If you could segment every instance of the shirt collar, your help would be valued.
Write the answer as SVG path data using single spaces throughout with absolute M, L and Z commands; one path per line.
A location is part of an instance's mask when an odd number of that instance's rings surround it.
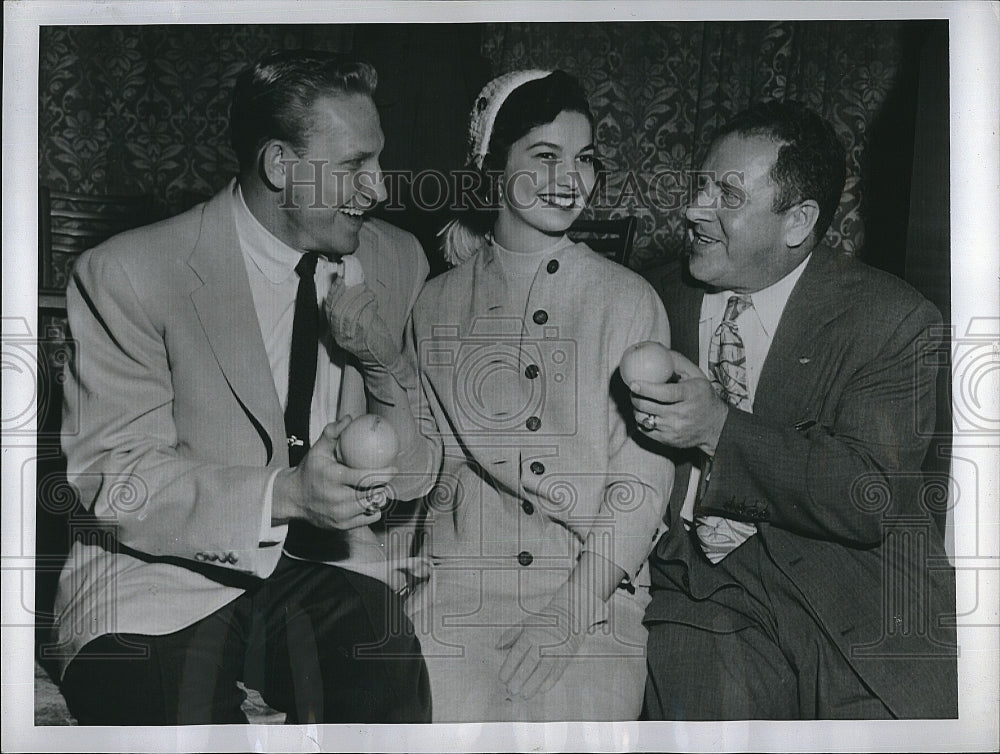
M 796 283 L 804 270 L 811 256 L 811 252 L 799 265 L 784 277 L 772 285 L 751 294 L 753 304 L 765 332 L 769 337 L 773 335 L 777 327 L 786 304 Z
M 753 307 L 767 336 L 772 337 L 777 327 L 786 304 L 794 287 L 811 258 L 811 252 L 799 265 L 780 280 L 765 288 L 750 294 Z M 702 312 L 717 312 L 720 319 L 728 300 L 734 293 L 731 289 L 706 294 Z
M 250 211 L 246 204 L 238 181 L 234 181 L 233 198 L 233 209 L 237 232 L 242 249 L 261 273 L 272 283 L 277 284 L 287 281 L 295 272 L 295 267 L 303 254 L 283 242 L 267 230 Z

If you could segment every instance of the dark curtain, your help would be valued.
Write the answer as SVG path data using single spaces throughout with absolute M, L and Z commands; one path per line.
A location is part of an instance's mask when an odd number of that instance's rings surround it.
M 948 489 L 952 452 L 952 413 L 951 356 L 954 334 L 950 328 L 951 282 L 949 259 L 950 241 L 950 216 L 948 212 L 950 175 L 949 149 L 950 135 L 948 28 L 946 22 L 934 25 L 920 49 L 918 80 L 915 93 L 916 111 L 913 145 L 909 222 L 905 237 L 905 251 L 897 256 L 897 271 L 934 303 L 942 313 L 945 324 L 941 345 L 934 357 L 939 366 L 937 390 L 937 422 L 924 467 L 938 490 Z M 939 525 L 944 525 L 947 513 L 944 504 L 954 504 L 954 498 L 938 494 L 935 512 Z

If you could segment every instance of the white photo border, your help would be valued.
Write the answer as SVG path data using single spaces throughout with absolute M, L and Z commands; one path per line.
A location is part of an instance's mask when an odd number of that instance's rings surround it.
M 993 2 L 602 2 L 338 2 L 307 0 L 177 0 L 62 0 L 4 1 L 3 93 L 3 336 L 37 333 L 38 29 L 44 25 L 99 24 L 188 24 L 500 22 L 510 21 L 878 19 L 945 18 L 950 21 L 952 325 L 958 338 L 975 333 L 993 343 L 993 364 L 978 395 L 994 401 L 976 409 L 988 417 L 1000 416 L 1000 138 L 1000 13 Z M 1000 657 L 1000 554 L 998 550 L 999 438 L 978 438 L 978 445 L 963 446 L 963 457 L 973 461 L 974 469 L 955 467 L 955 486 L 977 490 L 977 504 L 957 507 L 952 521 L 958 578 L 960 718 L 946 721 L 670 723 L 666 722 L 345 726 L 200 726 L 169 728 L 35 727 L 33 682 L 34 510 L 33 479 L 20 471 L 31 466 L 33 446 L 3 438 L 2 509 L 2 711 L 3 751 L 620 751 L 961 751 L 994 750 L 998 741 Z M 5 362 L 3 376 L 5 404 L 10 376 Z

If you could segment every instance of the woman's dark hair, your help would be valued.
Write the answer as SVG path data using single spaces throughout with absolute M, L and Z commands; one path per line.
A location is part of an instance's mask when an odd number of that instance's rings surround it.
M 241 168 L 245 170 L 255 167 L 261 146 L 272 138 L 287 141 L 299 153 L 304 150 L 313 132 L 312 105 L 321 96 L 348 94 L 373 95 L 377 82 L 377 73 L 371 65 L 336 53 L 304 50 L 282 50 L 269 52 L 255 64 L 238 74 L 230 110 L 230 129 L 231 141 Z
M 497 114 L 483 165 L 485 171 L 504 171 L 511 146 L 537 126 L 551 123 L 562 112 L 574 112 L 584 115 L 594 128 L 594 118 L 584 91 L 576 78 L 563 71 L 555 71 L 546 77 L 527 82 L 516 89 L 507 97 Z
M 480 174 L 473 190 L 475 199 L 464 206 L 456 207 L 453 220 L 440 232 L 445 259 L 454 264 L 476 252 L 486 234 L 491 231 L 496 221 L 498 201 L 498 179 L 506 167 L 511 146 L 534 128 L 553 122 L 563 111 L 585 115 L 593 130 L 594 117 L 585 93 L 577 79 L 564 71 L 555 71 L 547 76 L 527 82 L 511 92 L 498 111 L 481 169 L 469 166 Z
M 814 199 L 819 207 L 819 216 L 812 232 L 817 240 L 822 238 L 830 224 L 838 207 L 846 179 L 846 156 L 845 149 L 830 123 L 798 102 L 770 101 L 753 105 L 725 124 L 715 138 L 734 133 L 744 137 L 761 136 L 780 143 L 778 154 L 769 176 L 778 188 L 771 211 L 779 213 L 806 199 Z

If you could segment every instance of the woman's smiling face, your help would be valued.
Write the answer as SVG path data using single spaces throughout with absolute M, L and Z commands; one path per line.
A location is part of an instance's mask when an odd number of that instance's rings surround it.
M 584 209 L 595 182 L 595 153 L 591 123 L 584 114 L 564 110 L 552 122 L 535 127 L 512 145 L 509 151 L 502 184 L 502 201 L 494 233 L 499 243 L 509 249 L 520 251 L 535 251 L 546 247 L 565 232 Z

